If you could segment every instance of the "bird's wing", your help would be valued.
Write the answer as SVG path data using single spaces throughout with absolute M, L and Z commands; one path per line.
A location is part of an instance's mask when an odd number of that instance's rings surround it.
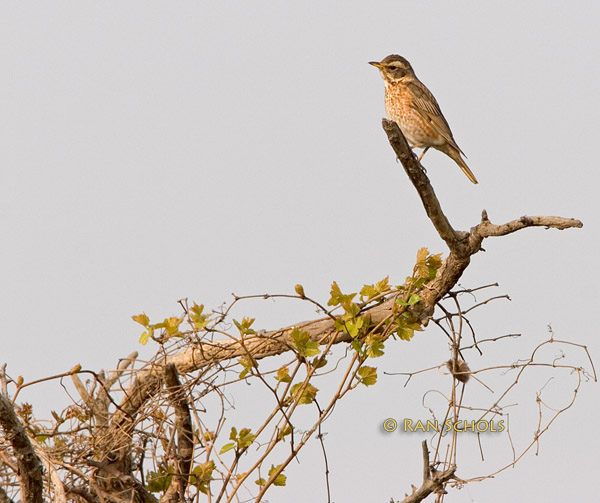
M 406 84 L 414 97 L 412 105 L 414 109 L 418 111 L 420 115 L 431 123 L 439 134 L 452 146 L 465 155 L 455 142 L 449 126 L 441 111 L 441 110 L 433 94 L 419 81 L 411 81 Z

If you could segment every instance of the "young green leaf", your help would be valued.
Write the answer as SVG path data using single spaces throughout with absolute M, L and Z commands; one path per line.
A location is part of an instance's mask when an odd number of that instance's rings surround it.
M 359 382 L 366 386 L 370 386 L 375 384 L 377 380 L 377 369 L 373 367 L 364 366 L 359 369 L 357 373 L 360 377 Z
M 289 369 L 287 366 L 283 366 L 278 369 L 278 371 L 276 377 L 275 377 L 278 382 L 281 382 L 288 383 L 292 380 L 289 374 Z
M 408 306 L 411 306 L 416 304 L 422 300 L 420 296 L 416 294 L 411 294 L 407 302 Z
M 255 439 L 256 435 L 252 434 L 250 428 L 244 428 L 240 430 L 238 437 L 238 448 L 243 449 L 249 447 Z
M 144 346 L 153 335 L 154 331 L 154 327 L 148 327 L 148 330 L 141 335 L 139 341 Z
M 281 474 L 277 475 L 273 483 L 274 486 L 285 486 L 286 484 L 286 480 L 287 480 L 286 476 L 280 473 Z M 272 465 L 272 466 L 268 473 L 269 477 L 272 477 L 279 469 L 281 465 L 276 466 Z
M 352 301 L 356 294 L 355 293 L 351 294 L 342 294 L 340 289 L 336 282 L 333 281 L 331 289 L 331 296 L 327 304 L 331 306 L 336 306 L 342 304 L 347 303 Z
M 220 451 L 219 454 L 222 454 L 234 448 L 236 444 L 232 442 L 230 443 L 228 443 L 223 446 Z
M 212 474 L 215 468 L 214 462 L 212 460 L 205 463 L 198 465 L 192 470 L 190 478 L 190 483 L 196 486 L 202 493 L 207 494 L 208 490 L 207 486 L 212 479 Z
M 149 321 L 149 317 L 144 313 L 141 314 L 132 316 L 133 321 L 134 321 L 140 324 L 145 327 L 148 327 Z
M 327 359 L 322 357 L 316 357 L 310 362 L 312 366 L 317 369 L 321 368 L 327 365 Z
M 294 327 L 292 331 L 291 336 L 294 342 L 292 346 L 296 349 L 300 356 L 309 357 L 318 355 L 320 353 L 319 346 L 318 342 L 311 340 L 308 332 L 298 329 L 298 327 Z
M 173 475 L 173 467 L 169 466 L 167 473 L 162 470 L 157 471 L 159 472 L 149 471 L 146 476 L 146 489 L 150 492 L 163 492 L 167 490 L 171 483 Z
M 279 432 L 278 436 L 278 440 L 284 440 L 285 438 L 285 436 L 289 435 L 292 433 L 292 429 L 289 425 Z
M 175 335 L 179 333 L 179 325 L 183 322 L 183 318 L 174 317 L 170 317 L 165 319 L 162 324 L 169 335 Z
M 380 336 L 375 334 L 369 334 L 365 339 L 366 352 L 368 357 L 373 358 L 382 356 L 384 353 L 384 344 Z
M 248 318 L 244 317 L 241 322 L 234 320 L 233 321 L 242 336 L 247 335 L 252 335 L 256 333 L 251 327 L 255 320 L 255 318 Z
M 302 383 L 298 383 L 292 386 L 290 390 L 290 395 L 300 404 L 308 404 L 312 403 L 316 396 L 318 389 L 309 383 L 305 385 Z
M 196 329 L 201 330 L 205 328 L 209 324 L 211 315 L 203 313 L 204 307 L 203 303 L 199 305 L 194 303 L 190 310 L 190 317 Z
M 250 355 L 243 357 L 239 358 L 238 361 L 244 369 L 239 376 L 241 380 L 253 371 L 251 370 L 258 367 L 258 362 Z

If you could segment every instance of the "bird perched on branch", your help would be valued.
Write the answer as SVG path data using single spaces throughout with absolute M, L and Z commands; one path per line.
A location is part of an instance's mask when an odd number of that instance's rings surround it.
M 458 146 L 434 96 L 423 83 L 418 80 L 409 62 L 404 58 L 398 55 L 389 55 L 380 62 L 372 62 L 368 63 L 380 69 L 385 85 L 385 106 L 388 117 L 393 121 L 397 123 L 412 148 L 416 147 L 425 148 L 419 158 L 419 162 L 430 147 L 441 151 L 453 159 L 459 166 L 472 183 L 479 183 L 461 156 L 462 151 Z

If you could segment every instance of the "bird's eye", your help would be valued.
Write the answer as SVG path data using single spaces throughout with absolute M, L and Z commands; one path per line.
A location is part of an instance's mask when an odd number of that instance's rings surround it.
M 396 70 L 399 68 L 396 66 L 389 66 L 389 69 L 392 70 Z

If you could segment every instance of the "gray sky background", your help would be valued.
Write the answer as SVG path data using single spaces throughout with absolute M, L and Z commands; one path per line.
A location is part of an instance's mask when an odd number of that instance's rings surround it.
M 463 230 L 477 224 L 484 207 L 495 224 L 525 215 L 557 215 L 583 219 L 584 229 L 561 232 L 536 229 L 485 242 L 486 253 L 478 254 L 460 283 L 471 288 L 496 281 L 513 302 L 498 302 L 473 315 L 479 338 L 522 332 L 522 340 L 488 347 L 483 359 L 472 355 L 471 368 L 525 358 L 546 336 L 549 322 L 557 337 L 588 345 L 596 359 L 600 353 L 594 312 L 597 308 L 598 200 L 598 7 L 592 2 L 347 1 L 342 8 L 330 2 L 3 2 L 0 8 L 1 121 L 0 230 L 5 242 L 0 250 L 2 360 L 11 374 L 29 380 L 62 372 L 79 363 L 91 369 L 109 368 L 135 348 L 150 356 L 137 342 L 141 330 L 129 317 L 144 310 L 154 321 L 180 312 L 176 300 L 186 297 L 215 308 L 235 294 L 291 292 L 301 282 L 308 293 L 326 302 L 333 279 L 350 292 L 388 275 L 398 285 L 410 271 L 419 247 L 446 253 L 379 126 L 384 112 L 382 79 L 367 62 L 396 52 L 410 59 L 419 78 L 432 90 L 481 184 L 473 187 L 450 158 L 430 151 L 423 161 L 451 223 Z M 381 376 L 377 386 L 350 395 L 325 425 L 334 502 L 399 500 L 420 478 L 420 435 L 383 434 L 379 426 L 386 417 L 427 417 L 420 400 L 428 388 L 447 390 L 447 379 L 434 372 L 403 389 L 403 378 Z M 539 457 L 530 452 L 515 469 L 447 496 L 446 502 L 590 501 L 596 478 L 598 386 L 584 385 L 575 407 L 559 418 L 541 442 Z M 447 359 L 447 344 L 433 327 L 409 343 L 397 344 L 376 364 L 381 371 L 400 372 L 436 365 Z M 287 471 L 290 487 L 273 491 L 270 501 L 325 501 L 322 463 L 317 444 Z M 246 305 L 239 315 L 256 315 L 258 328 L 274 328 L 314 316 L 311 310 L 287 302 Z M 457 472 L 463 478 L 483 474 L 510 460 L 505 440 L 488 436 L 483 464 L 475 449 Z M 513 435 L 524 443 L 536 428 L 535 395 L 546 379 L 529 381 L 515 399 L 530 414 L 510 421 Z M 40 410 L 61 408 L 69 403 L 56 381 L 21 396 Z M 549 385 L 548 403 L 558 409 L 568 403 L 575 381 L 565 373 Z M 568 348 L 569 362 L 586 363 L 582 354 Z M 550 359 L 561 354 L 558 347 L 547 353 Z M 473 440 L 465 442 L 464 452 L 471 452 Z

